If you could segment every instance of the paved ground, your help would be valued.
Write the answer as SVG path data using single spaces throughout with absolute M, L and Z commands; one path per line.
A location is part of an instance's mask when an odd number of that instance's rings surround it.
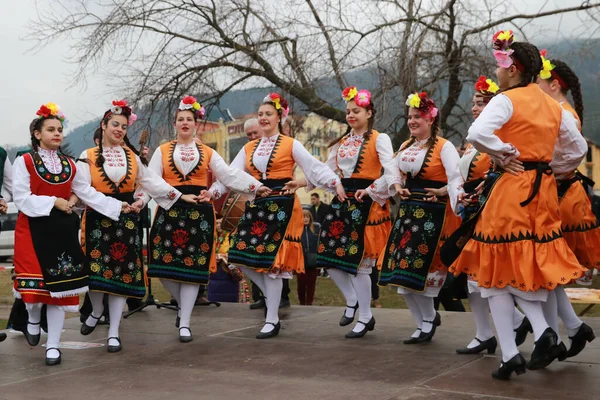
M 442 324 L 432 343 L 418 346 L 403 345 L 402 341 L 412 333 L 412 320 L 407 310 L 375 310 L 376 330 L 360 340 L 343 339 L 347 329 L 337 325 L 343 309 L 320 307 L 293 307 L 282 311 L 283 328 L 278 338 L 260 341 L 254 338 L 260 326 L 262 311 L 250 311 L 246 305 L 225 304 L 218 308 L 197 307 L 191 320 L 195 340 L 188 344 L 179 344 L 173 311 L 149 309 L 122 322 L 123 352 L 115 354 L 107 353 L 105 347 L 63 351 L 63 364 L 53 367 L 44 366 L 43 347 L 30 348 L 21 334 L 9 333 L 9 338 L 0 345 L 0 399 L 112 399 L 142 400 L 223 399 L 328 399 L 387 399 L 391 400 L 426 399 L 600 399 L 600 340 L 593 342 L 583 354 L 567 362 L 555 363 L 545 371 L 531 371 L 509 382 L 493 381 L 489 373 L 501 363 L 499 357 L 455 355 L 454 349 L 469 342 L 474 330 L 470 313 L 442 313 Z M 78 319 L 67 320 L 63 341 L 104 345 L 108 327 L 100 326 L 91 336 L 83 337 L 79 333 Z M 521 347 L 527 359 L 533 344 L 531 338 Z M 600 319 L 587 319 L 588 323 L 600 334 Z

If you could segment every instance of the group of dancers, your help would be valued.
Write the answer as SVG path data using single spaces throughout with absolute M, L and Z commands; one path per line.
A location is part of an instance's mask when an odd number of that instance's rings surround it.
M 98 146 L 84 151 L 76 161 L 60 152 L 64 115 L 54 103 L 43 104 L 30 126 L 32 150 L 16 159 L 13 169 L 13 200 L 20 211 L 15 234 L 15 295 L 25 302 L 29 315 L 25 335 L 30 346 L 40 343 L 40 306 L 47 304 L 48 336 L 45 361 L 50 366 L 62 362 L 59 344 L 66 311 L 76 311 L 80 294 L 88 290 L 93 310 L 80 329 L 83 336 L 93 332 L 104 310 L 103 295 L 108 292 L 109 324 L 107 351 L 121 351 L 119 326 L 126 297 L 143 298 L 146 278 L 142 264 L 139 211 L 153 198 L 159 206 L 150 232 L 147 276 L 159 279 L 180 305 L 176 321 L 181 343 L 193 340 L 189 322 L 198 291 L 216 268 L 214 202 L 230 190 L 245 193 L 250 199 L 236 229 L 231 234 L 227 262 L 240 268 L 264 293 L 266 300 L 265 324 L 255 337 L 266 340 L 280 332 L 278 312 L 283 280 L 304 271 L 302 207 L 295 192 L 300 187 L 324 189 L 336 195 L 322 223 L 317 251 L 317 267 L 325 268 L 345 297 L 346 307 L 339 323 L 342 327 L 356 322 L 345 338 L 361 338 L 376 326 L 370 307 L 372 268 L 381 268 L 379 286 L 393 285 L 402 294 L 415 321 L 415 331 L 404 343 L 408 345 L 430 342 L 441 322 L 433 304 L 449 273 L 466 277 L 463 289 L 470 302 L 477 328 L 473 341 L 456 352 L 463 354 L 494 353 L 499 341 L 503 361 L 492 377 L 503 380 L 578 354 L 595 337 L 592 329 L 577 317 L 562 287 L 600 265 L 600 229 L 591 209 L 585 178 L 576 171 L 588 148 L 580 131 L 584 114 L 579 79 L 563 61 L 545 59 L 533 44 L 514 41 L 513 31 L 499 31 L 493 38 L 498 84 L 482 76 L 475 85 L 472 113 L 475 120 L 468 133 L 469 146 L 461 157 L 453 144 L 440 136 L 440 114 L 435 102 L 423 92 L 409 95 L 406 104 L 409 138 L 394 155 L 390 137 L 374 129 L 376 112 L 370 92 L 352 87 L 345 89 L 347 132 L 331 144 L 327 162 L 318 161 L 296 140 L 281 133 L 290 106 L 280 94 L 272 93 L 265 97 L 257 112 L 262 137 L 247 143 L 228 166 L 217 152 L 194 139 L 197 124 L 204 116 L 204 108 L 191 96 L 183 98 L 174 114 L 175 139 L 158 147 L 149 164 L 128 141 L 127 132 L 136 117 L 125 101 L 115 101 L 100 121 Z M 529 331 L 535 336 L 535 346 L 529 363 L 518 352 Z M 78 217 L 71 210 L 80 202 L 85 203 L 80 246 Z M 566 325 L 571 344 L 568 350 L 558 333 L 558 318 Z M 400 196 L 398 215 L 390 216 L 390 197 Z M 489 319 L 490 309 L 499 339 L 495 339 Z M 305 178 L 295 179 L 295 167 L 302 169 Z M 565 95 L 571 91 L 575 108 L 570 106 Z

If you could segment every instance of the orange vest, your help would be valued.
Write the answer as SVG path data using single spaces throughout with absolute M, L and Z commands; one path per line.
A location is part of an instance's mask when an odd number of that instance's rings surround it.
M 126 172 L 119 183 L 115 183 L 110 180 L 104 171 L 104 167 L 96 167 L 96 161 L 100 152 L 99 147 L 86 149 L 86 156 L 89 161 L 89 165 L 91 177 L 91 185 L 98 191 L 105 194 L 134 193 L 136 186 L 136 181 L 138 169 L 137 159 L 135 155 L 130 149 L 123 147 L 125 155 L 127 166 Z
M 491 162 L 491 158 L 488 154 L 479 152 L 477 150 L 477 154 L 473 156 L 469 166 L 468 174 L 466 180 L 467 182 L 483 178 L 484 175 L 489 171 Z M 467 144 L 466 150 L 473 146 L 471 144 Z
M 520 153 L 519 160 L 529 162 L 551 162 L 562 119 L 562 110 L 560 104 L 542 91 L 537 84 L 530 84 L 526 87 L 512 89 L 503 93 L 511 100 L 513 107 L 513 113 L 510 120 L 494 133 L 504 142 L 513 144 Z
M 425 156 L 421 169 L 415 178 L 447 183 L 448 178 L 441 158 L 441 152 L 443 147 L 447 140 L 438 136 L 435 140 L 434 144 L 429 148 Z
M 363 142 L 360 151 L 355 168 L 350 178 L 356 179 L 377 180 L 382 174 L 382 170 L 383 168 L 378 155 L 376 146 L 376 142 L 380 132 L 373 130 L 369 138 Z M 346 136 L 341 139 L 341 143 L 345 140 Z
M 279 134 L 267 165 L 266 179 L 283 179 L 294 177 L 295 162 L 293 155 L 293 149 L 294 139 L 285 135 Z M 259 144 L 261 139 L 256 139 L 246 144 L 244 147 L 246 155 L 246 168 L 252 176 L 258 180 L 263 179 L 263 174 L 253 165 L 253 156 Z
M 199 160 L 195 167 L 186 175 L 180 172 L 176 166 L 173 156 L 177 142 L 178 141 L 174 140 L 163 144 L 160 147 L 162 156 L 163 178 L 168 184 L 174 187 L 183 185 L 198 186 L 202 186 L 206 187 L 210 186 L 209 177 L 209 164 L 214 150 L 204 144 L 195 143 L 199 154 Z

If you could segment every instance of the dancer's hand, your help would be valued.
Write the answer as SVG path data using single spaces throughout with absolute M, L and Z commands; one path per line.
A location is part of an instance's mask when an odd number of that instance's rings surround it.
M 122 202 L 122 204 L 121 213 L 126 214 L 130 213 L 132 210 L 130 205 L 126 202 Z
M 283 194 L 290 195 L 290 194 L 294 194 L 301 186 L 299 180 L 291 180 L 286 183 L 282 189 Z
M 337 186 L 336 184 L 336 191 L 337 197 L 340 202 L 347 200 L 347 196 L 344 188 L 342 184 L 340 182 Z
M 72 212 L 67 200 L 62 198 L 57 198 L 55 201 L 54 206 L 61 211 L 65 212 L 65 213 L 69 214 Z
M 516 159 L 511 159 L 507 164 L 502 167 L 504 171 L 508 172 L 514 175 L 518 175 L 520 173 L 525 171 L 524 167 L 522 162 Z
M 188 203 L 193 204 L 197 204 L 198 202 L 198 196 L 191 194 L 184 194 L 182 195 L 181 195 L 180 199 Z M 210 202 L 210 197 L 209 200 Z
M 2 214 L 6 214 L 8 209 L 8 207 L 6 201 L 4 199 L 0 199 L 0 213 Z
M 259 187 L 256 192 L 256 195 L 260 197 L 266 197 L 268 196 L 272 193 L 272 189 L 268 187 L 263 185 L 264 186 Z M 283 194 L 287 194 L 289 193 L 285 193 Z
M 79 200 L 79 199 L 76 195 L 72 193 L 69 199 L 68 204 L 71 209 L 75 207 Z
M 130 210 L 133 212 L 138 213 L 140 212 L 144 205 L 143 201 L 142 199 L 138 199 L 130 206 L 131 208 Z
M 473 203 L 476 197 L 476 195 L 474 192 L 473 194 L 459 193 L 458 198 L 458 202 L 462 204 L 465 207 L 469 206 L 472 202 Z
M 411 194 L 410 190 L 405 188 L 402 188 L 396 193 L 400 196 L 401 200 L 408 200 Z
M 427 192 L 425 197 L 424 198 L 425 201 L 432 202 L 437 202 L 439 197 L 447 196 L 448 192 L 447 191 L 447 186 L 441 188 L 435 189 L 437 188 L 424 188 Z
M 212 199 L 212 193 L 208 190 L 202 190 L 198 196 L 196 197 L 196 201 L 199 203 L 209 203 Z
M 355 197 L 358 202 L 362 203 L 365 196 L 367 197 L 371 197 L 366 189 L 360 189 L 355 193 Z

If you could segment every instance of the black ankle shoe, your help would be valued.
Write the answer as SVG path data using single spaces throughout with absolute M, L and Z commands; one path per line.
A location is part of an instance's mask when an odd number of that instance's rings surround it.
M 265 324 L 269 324 L 274 326 L 274 329 L 269 332 L 259 332 L 256 336 L 257 339 L 265 339 L 277 336 L 280 330 L 280 321 L 276 324 L 270 322 L 266 322 Z
M 180 333 L 179 338 L 180 342 L 185 343 L 191 342 L 193 339 L 193 335 L 192 337 L 191 331 L 189 327 L 180 327 L 179 329 Z M 182 329 L 186 329 L 189 331 L 190 335 L 188 336 L 183 336 L 181 335 L 181 331 Z
M 354 310 L 354 312 L 352 318 L 346 317 L 345 311 L 344 309 L 344 313 L 339 323 L 340 326 L 346 326 L 352 323 L 354 320 L 356 313 L 357 308 L 358 310 L 358 301 L 355 306 L 345 306 Z
M 109 353 L 113 353 L 120 352 L 122 349 L 120 338 L 116 337 L 110 337 L 107 339 L 107 350 Z M 109 343 L 111 339 L 113 339 L 117 340 L 119 344 L 115 346 L 113 345 L 109 345 L 108 343 Z
M 563 361 L 566 360 L 568 351 L 563 341 L 557 346 L 559 347 L 559 351 L 557 357 L 559 361 Z
M 261 309 L 266 307 L 266 303 L 264 299 L 262 298 L 257 301 L 251 304 L 250 304 L 249 308 L 253 310 L 256 309 Z
M 584 323 L 583 322 L 576 334 L 572 337 L 568 337 L 572 341 L 571 346 L 566 355 L 568 357 L 573 357 L 577 355 L 585 348 L 586 344 L 591 342 L 595 339 L 595 335 L 591 327 Z
M 7 337 L 6 333 L 0 332 L 0 342 L 4 341 Z
M 517 333 L 516 334 L 515 341 L 517 346 L 520 346 L 526 339 L 528 333 L 533 333 L 533 330 L 530 322 L 527 317 L 524 317 L 524 318 L 521 324 L 518 328 L 513 330 Z
M 29 345 L 32 346 L 36 346 L 39 344 L 41 336 L 41 332 L 35 335 L 28 332 L 28 328 L 26 325 L 24 332 L 23 332 Z M 36 323 L 32 323 L 28 321 L 27 324 L 34 325 L 40 325 L 40 322 Z
M 408 339 L 403 341 L 403 343 L 408 345 L 411 344 L 415 344 L 419 343 L 419 337 L 412 337 L 412 336 Z M 420 328 L 416 329 L 419 331 L 420 331 Z
M 511 376 L 514 371 L 518 375 L 523 375 L 526 371 L 526 361 L 521 354 L 518 354 L 505 363 L 503 361 L 500 367 L 496 371 L 492 372 L 492 377 L 499 380 L 508 380 Z
M 436 331 L 437 325 L 435 324 L 435 320 L 433 321 L 423 321 L 423 322 L 432 324 L 432 329 L 429 333 L 422 332 L 418 338 L 418 343 L 429 342 L 431 341 Z
M 180 327 L 180 318 L 178 315 L 176 318 L 175 327 L 178 328 Z
M 373 316 L 372 316 L 370 320 L 367 322 L 358 321 L 358 323 L 360 323 L 364 325 L 364 327 L 361 331 L 357 332 L 353 331 L 353 330 L 349 332 L 345 335 L 345 338 L 361 338 L 366 335 L 367 331 L 373 331 L 375 326 L 375 320 Z
M 436 310 L 436 315 L 434 321 L 434 325 L 436 326 L 440 326 L 441 324 L 441 315 Z
M 80 332 L 83 335 L 88 335 L 92 333 L 95 329 L 98 324 L 98 322 L 97 322 L 95 326 L 90 326 L 85 323 L 87 322 L 84 322 L 81 327 Z M 94 314 L 90 314 L 89 316 L 94 319 L 98 321 L 100 320 L 101 317 L 96 317 L 92 315 Z
M 560 353 L 560 347 L 557 343 L 557 335 L 551 328 L 547 328 L 536 342 L 529 362 L 527 368 L 531 370 L 535 370 L 544 368 L 550 364 L 553 360 L 557 358 Z
M 46 356 L 45 361 L 46 365 L 50 366 L 57 365 L 61 363 L 61 357 L 62 353 L 61 353 L 60 349 L 56 348 L 47 348 L 46 351 Z M 59 356 L 56 358 L 49 358 L 47 355 L 47 354 L 49 350 L 56 350 L 59 352 Z
M 488 354 L 494 354 L 496 350 L 497 346 L 497 341 L 495 337 L 489 339 L 484 341 L 480 341 L 476 336 L 475 338 L 480 344 L 472 348 L 468 348 L 468 347 L 456 349 L 456 353 L 461 354 L 478 354 L 483 351 L 487 349 Z

